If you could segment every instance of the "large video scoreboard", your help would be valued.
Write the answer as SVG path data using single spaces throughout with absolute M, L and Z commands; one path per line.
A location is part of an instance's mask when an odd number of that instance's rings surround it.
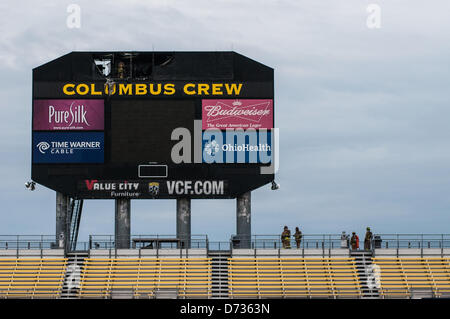
M 80 199 L 131 198 L 232 198 L 271 182 L 274 178 L 275 146 L 273 141 L 274 115 L 274 94 L 273 69 L 233 52 L 73 52 L 33 69 L 32 179 L 38 183 L 69 196 Z

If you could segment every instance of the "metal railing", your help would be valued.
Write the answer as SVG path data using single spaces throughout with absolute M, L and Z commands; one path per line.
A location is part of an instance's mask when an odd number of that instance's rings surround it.
M 285 245 L 293 249 L 297 248 L 304 249 L 330 249 L 341 248 L 341 235 L 335 234 L 304 234 L 301 239 L 299 243 L 299 247 L 297 247 L 297 243 L 294 238 L 291 237 L 288 245 Z M 286 248 L 281 239 L 281 235 L 253 235 L 251 242 L 251 248 L 256 249 L 273 249 Z
M 208 250 L 223 250 L 221 251 L 227 250 L 231 250 L 232 248 L 232 244 L 231 240 L 227 240 L 229 241 L 209 241 L 208 244 Z
M 161 249 L 184 248 L 202 248 L 206 249 L 208 246 L 208 239 L 207 235 L 191 235 L 191 239 L 177 239 L 175 235 L 164 235 L 155 234 L 151 235 L 132 235 L 130 238 L 127 246 L 131 248 L 140 249 L 150 249 L 157 248 Z M 89 249 L 115 249 L 116 247 L 115 241 L 116 239 L 114 235 L 90 235 L 88 245 Z M 182 242 L 189 242 L 189 244 L 185 244 Z M 150 241 L 145 242 L 146 238 Z
M 372 248 L 377 249 L 439 249 L 450 248 L 450 234 L 374 234 L 372 242 Z M 233 236 L 227 241 L 209 241 L 208 235 L 192 235 L 190 239 L 184 239 L 189 242 L 189 246 L 182 246 L 182 248 L 199 248 L 213 250 L 229 250 L 239 248 L 262 249 L 282 249 L 285 247 L 281 239 L 281 235 L 254 235 L 248 238 Z M 53 235 L 0 235 L 0 250 L 5 249 L 17 250 L 38 249 L 47 249 L 60 248 Z M 299 249 L 327 249 L 350 248 L 341 239 L 341 234 L 303 234 L 300 243 Z M 139 239 L 154 239 L 158 240 L 158 248 L 180 248 L 180 243 L 184 240 L 177 239 L 175 235 L 158 235 L 132 235 L 129 239 L 128 247 L 139 249 L 150 249 L 152 248 L 148 243 L 139 241 Z M 114 235 L 90 235 L 88 241 L 84 241 L 78 242 L 75 250 L 80 251 L 86 251 L 90 249 L 114 249 L 116 248 Z M 288 246 L 292 249 L 297 249 L 297 243 L 292 236 Z M 364 237 L 360 235 L 360 247 L 363 248 Z
M 55 235 L 0 235 L 0 249 L 50 249 L 55 248 L 56 243 L 55 240 Z
M 410 248 L 421 249 L 432 248 L 436 248 L 440 249 L 445 248 L 450 248 L 450 234 L 374 234 L 373 248 L 378 248 L 393 249 Z M 380 239 L 377 242 L 377 237 Z

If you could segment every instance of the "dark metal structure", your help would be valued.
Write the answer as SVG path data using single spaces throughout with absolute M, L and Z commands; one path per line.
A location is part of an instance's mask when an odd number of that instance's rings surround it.
M 202 121 L 202 101 L 218 99 L 229 101 L 255 99 L 273 100 L 274 94 L 273 69 L 234 52 L 73 52 L 33 69 L 33 116 L 32 179 L 38 183 L 76 199 L 119 198 L 179 198 L 181 194 L 192 198 L 233 198 L 271 182 L 274 178 L 274 174 L 261 174 L 260 168 L 271 164 L 254 162 L 206 163 L 202 156 L 203 150 L 202 127 L 195 127 L 195 120 Z M 98 109 L 103 109 L 103 116 L 98 116 L 96 124 L 60 127 L 53 123 L 41 124 L 56 111 L 42 115 L 38 103 L 48 107 L 59 100 L 77 104 L 101 103 Z M 183 155 L 187 162 L 174 163 L 172 153 L 176 144 L 181 142 L 173 131 L 178 128 L 184 128 L 190 144 L 190 156 Z M 101 145 L 99 150 L 81 150 L 78 157 L 70 146 L 63 142 L 89 142 L 96 141 Z M 64 112 L 67 122 L 74 120 L 72 114 Z M 100 62 L 109 64 L 102 70 Z M 89 116 L 89 109 L 82 110 Z
M 234 52 L 72 52 L 38 67 L 33 70 L 32 180 L 57 192 L 57 241 L 69 242 L 71 250 L 75 248 L 83 199 L 116 199 L 116 227 L 117 245 L 124 248 L 129 246 L 130 199 L 177 199 L 177 233 L 183 245 L 189 245 L 190 227 L 190 199 L 237 198 L 237 234 L 242 240 L 242 247 L 249 245 L 250 229 L 250 191 L 274 181 L 274 170 L 264 171 L 274 166 L 273 142 L 274 112 L 274 69 Z M 74 199 L 69 210 L 69 198 Z
M 82 213 L 83 204 L 83 200 L 81 200 L 71 199 L 70 210 L 70 228 L 69 232 L 70 236 L 69 241 L 69 248 L 71 251 L 75 251 L 77 247 L 78 236 L 81 219 Z

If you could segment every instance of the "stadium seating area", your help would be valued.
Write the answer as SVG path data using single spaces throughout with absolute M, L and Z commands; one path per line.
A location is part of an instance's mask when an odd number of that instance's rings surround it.
M 173 292 L 175 296 L 183 298 L 207 298 L 211 296 L 211 258 L 87 258 L 81 276 L 79 298 L 107 298 L 120 293 L 124 294 L 128 291 L 133 298 L 151 298 L 160 293 L 168 293 Z
M 0 258 L 0 298 L 56 298 L 60 296 L 66 268 L 67 258 Z
M 450 292 L 450 258 L 431 257 L 429 258 L 391 258 L 373 258 L 372 263 L 379 266 L 380 290 L 381 297 L 389 298 L 393 297 L 406 298 L 411 297 L 414 291 L 424 290 L 428 290 L 432 291 L 435 297 L 449 296 Z
M 230 258 L 229 263 L 229 296 L 233 298 L 280 298 L 293 297 L 346 298 L 357 298 L 361 296 L 361 287 L 357 273 L 354 259 L 350 258 Z
M 423 257 L 413 256 L 391 256 L 378 254 L 373 259 L 369 268 L 362 267 L 354 256 L 336 255 L 327 257 L 294 255 L 295 252 L 286 250 L 281 256 L 270 254 L 263 256 L 233 255 L 224 259 L 225 268 L 218 268 L 215 257 L 205 255 L 189 256 L 175 256 L 181 252 L 175 250 L 164 252 L 174 256 L 116 256 L 84 256 L 79 261 L 78 281 L 72 286 L 65 277 L 71 278 L 68 266 L 74 259 L 53 256 L 33 257 L 23 257 L 3 256 L 0 260 L 0 298 L 65 298 L 69 297 L 88 298 L 216 298 L 217 271 L 225 272 L 225 297 L 234 298 L 367 298 L 369 286 L 368 278 L 376 278 L 371 284 L 375 292 L 374 298 L 450 297 L 450 259 L 449 255 Z

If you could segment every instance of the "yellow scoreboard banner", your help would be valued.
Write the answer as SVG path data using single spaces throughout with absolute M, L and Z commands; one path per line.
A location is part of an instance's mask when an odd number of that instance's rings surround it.
M 185 95 L 192 96 L 239 96 L 243 85 L 242 83 L 185 83 L 181 85 L 173 83 L 116 83 L 110 84 L 90 83 L 65 83 L 62 88 L 63 94 L 69 96 L 77 95 L 80 96 L 86 95 L 95 96 L 109 95 L 130 96 L 142 96 L 149 95 L 154 96 L 163 95 L 168 96 L 173 95 L 180 89 Z

